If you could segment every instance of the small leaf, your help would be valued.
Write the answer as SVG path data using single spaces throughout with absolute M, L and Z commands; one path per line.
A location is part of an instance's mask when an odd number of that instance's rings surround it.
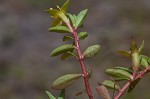
M 59 18 L 55 19 L 52 23 L 52 27 L 56 26 L 60 26 L 62 23 L 61 19 Z
M 139 54 L 137 53 L 132 53 L 132 61 L 134 66 L 138 68 L 140 65 L 140 58 L 141 58 Z
M 132 69 L 127 68 L 123 67 L 114 67 L 115 69 L 119 69 L 129 72 L 131 74 L 132 73 Z
M 137 53 L 138 51 L 137 45 L 133 37 L 132 36 L 131 45 L 131 53 Z
M 67 52 L 67 53 L 62 54 L 61 59 L 62 60 L 66 60 L 73 55 L 71 55 L 71 54 Z
M 144 47 L 144 40 L 143 40 L 141 45 L 138 51 L 139 56 L 142 52 Z
M 63 22 L 68 23 L 69 21 L 69 20 L 66 15 L 66 14 L 61 11 L 60 12 L 58 15 L 60 19 L 61 18 Z
M 82 74 L 67 74 L 65 75 L 64 75 L 56 79 L 53 83 L 52 87 L 51 88 L 55 90 L 61 90 L 66 88 L 70 86 L 81 77 L 82 77 Z
M 108 69 L 104 72 L 107 72 L 105 73 L 113 77 L 118 78 L 123 78 L 127 80 L 133 80 L 133 76 L 128 72 L 124 70 L 120 69 Z
M 71 40 L 75 39 L 71 36 L 64 36 L 63 39 L 63 41 Z
M 85 39 L 88 35 L 88 33 L 86 32 L 80 32 L 78 35 L 79 39 L 81 40 Z
M 68 9 L 70 4 L 70 0 L 67 0 L 63 6 L 62 5 L 61 11 L 63 11 L 65 13 Z
M 94 46 L 90 46 L 84 51 L 83 56 L 86 57 L 92 57 L 96 55 L 96 53 L 97 55 L 100 49 L 100 45 L 92 45 Z
M 85 10 L 81 11 L 77 16 L 76 26 L 79 27 L 82 25 L 85 18 L 87 14 L 87 10 L 88 11 L 86 8 Z
M 74 27 L 76 27 L 76 24 L 77 16 L 73 14 L 73 15 L 69 13 L 68 14 L 68 15 Z
M 120 88 L 121 87 L 114 82 L 109 80 L 105 80 L 102 84 L 106 87 L 110 88 L 111 89 L 119 90 Z
M 52 27 L 47 30 L 50 32 L 55 32 L 62 33 L 66 33 L 71 32 L 69 28 L 65 26 L 54 26 L 56 27 Z
M 70 44 L 65 44 L 67 45 L 63 45 L 58 47 L 52 51 L 50 55 L 53 56 L 55 56 L 65 53 L 74 49 L 74 46 Z
M 46 91 L 47 96 L 48 94 L 49 99 L 57 99 L 48 91 Z
M 66 23 L 70 22 L 69 21 L 69 20 L 66 16 L 66 12 L 70 4 L 70 1 L 68 0 L 62 7 L 61 9 L 59 6 L 57 6 L 58 10 L 56 10 L 52 8 L 51 8 L 47 10 L 46 11 L 50 14 L 52 18 L 56 19 L 56 20 L 57 21 L 54 21 L 52 26 L 55 26 L 59 24 L 63 21 Z M 58 19 L 62 19 L 59 21 L 57 20 Z
M 146 68 L 149 66 L 148 62 L 145 58 L 141 57 L 141 59 L 140 64 Z
M 149 65 L 150 63 L 150 57 L 144 55 L 140 55 L 140 57 L 145 59 L 148 63 Z
M 58 10 L 56 10 L 52 8 L 51 8 L 47 10 L 46 11 L 54 18 L 58 18 L 58 14 L 61 12 Z
M 90 79 L 92 75 L 92 69 L 89 69 L 87 70 L 88 74 L 88 79 Z
M 66 60 L 70 57 L 73 56 L 77 58 L 78 58 L 77 55 L 71 52 L 67 52 L 63 54 L 62 53 L 61 60 Z
M 60 94 L 58 98 L 59 99 L 65 99 L 65 89 L 62 89 Z
M 109 94 L 108 90 L 105 86 L 101 84 L 102 85 L 100 85 L 97 87 L 96 88 L 97 93 L 102 97 L 104 98 L 102 99 L 111 99 L 110 95 Z
M 117 50 L 118 53 L 124 56 L 128 57 L 132 56 L 130 55 L 131 53 L 132 52 L 128 51 Z
M 122 81 L 127 80 L 127 78 L 115 78 L 114 80 L 115 82 L 119 82 Z
M 136 79 L 138 80 L 134 80 L 129 87 L 128 92 L 128 93 L 132 91 L 140 81 L 142 79 Z

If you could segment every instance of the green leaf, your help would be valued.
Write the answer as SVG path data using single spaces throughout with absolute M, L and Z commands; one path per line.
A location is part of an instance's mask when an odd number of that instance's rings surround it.
M 133 80 L 133 76 L 128 72 L 124 70 L 120 69 L 108 69 L 104 72 L 107 72 L 105 73 L 113 77 L 118 78 L 123 78 L 127 80 Z
M 55 19 L 55 20 L 52 25 L 53 26 L 55 26 L 59 24 L 63 21 L 66 23 L 70 22 L 69 21 L 69 20 L 66 15 L 66 12 L 70 4 L 70 1 L 68 0 L 62 7 L 61 9 L 59 6 L 57 6 L 58 10 L 56 10 L 52 8 L 51 8 L 47 10 L 46 10 L 51 16 L 51 17 Z M 62 19 L 60 21 L 56 20 L 58 19 Z
M 131 75 L 132 73 L 132 69 L 127 68 L 123 67 L 114 67 L 115 69 L 119 69 L 129 72 Z
M 47 96 L 48 94 L 49 99 L 57 99 L 48 91 L 46 91 Z
M 67 0 L 63 6 L 61 7 L 61 11 L 63 11 L 65 13 L 68 9 L 70 4 L 70 0 Z
M 65 26 L 54 26 L 56 27 L 52 27 L 47 30 L 50 32 L 55 32 L 62 33 L 66 33 L 71 32 L 69 28 Z
M 69 13 L 68 14 L 68 15 L 74 27 L 76 27 L 76 24 L 77 16 L 73 14 L 73 15 Z
M 132 61 L 134 66 L 138 68 L 140 65 L 140 55 L 137 53 L 132 53 Z
M 144 55 L 140 55 L 140 57 L 145 59 L 148 63 L 149 65 L 150 63 L 150 57 Z
M 106 87 L 112 89 L 119 90 L 120 88 L 121 87 L 114 82 L 109 80 L 105 80 L 102 84 Z
M 70 86 L 81 77 L 82 77 L 82 74 L 68 74 L 64 75 L 56 79 L 53 83 L 51 88 L 55 90 L 61 90 L 66 88 Z
M 115 82 L 119 82 L 122 81 L 127 80 L 127 78 L 115 78 L 114 80 Z
M 77 55 L 72 52 L 67 52 L 63 54 L 62 53 L 61 60 L 66 60 L 70 57 L 73 56 L 77 58 L 78 58 Z
M 140 78 L 138 79 L 133 81 L 129 87 L 128 92 L 128 93 L 132 91 L 140 81 L 142 79 Z
M 63 22 L 68 23 L 69 21 L 69 20 L 66 15 L 66 14 L 61 11 L 60 12 L 58 15 L 60 19 L 61 18 Z
M 83 10 L 77 15 L 76 28 L 80 27 L 82 25 L 85 18 L 87 14 L 87 10 L 88 11 L 86 8 L 85 10 Z
M 64 36 L 63 39 L 63 41 L 71 40 L 75 39 L 71 36 Z
M 117 50 L 118 53 L 124 56 L 129 57 L 131 56 L 131 52 L 129 51 L 127 51 Z
M 67 53 L 62 54 L 61 59 L 62 60 L 66 60 L 73 55 L 71 55 L 71 54 L 67 52 Z
M 85 39 L 88 35 L 88 33 L 86 32 L 80 32 L 78 35 L 79 39 L 81 40 Z
M 61 46 L 60 46 L 56 48 L 52 51 L 50 55 L 53 56 L 55 56 L 65 53 L 74 49 L 74 46 L 70 44 L 66 44 Z
M 52 8 L 51 8 L 47 10 L 46 11 L 54 18 L 58 18 L 58 14 L 61 12 L 58 10 L 56 10 Z
M 100 45 L 92 45 L 94 46 L 90 46 L 84 51 L 83 56 L 86 57 L 92 57 L 96 55 L 96 53 L 97 55 L 100 50 Z
M 58 98 L 59 99 L 65 99 L 65 89 L 62 89 L 60 94 Z
M 89 69 L 87 70 L 88 74 L 88 79 L 90 79 L 92 75 L 92 69 Z
M 97 93 L 102 97 L 104 98 L 102 99 L 111 99 L 110 95 L 109 94 L 108 90 L 105 86 L 101 84 L 102 85 L 100 85 L 97 87 L 96 88 Z
M 140 63 L 143 67 L 147 68 L 149 66 L 148 61 L 144 58 L 142 56 Z
M 133 37 L 132 36 L 131 45 L 131 53 L 137 53 L 138 51 L 137 45 Z
M 59 27 L 62 23 L 61 19 L 59 18 L 55 19 L 52 23 L 52 27 L 57 26 L 59 25 Z
M 141 45 L 138 51 L 139 56 L 142 52 L 144 47 L 144 40 L 143 40 Z

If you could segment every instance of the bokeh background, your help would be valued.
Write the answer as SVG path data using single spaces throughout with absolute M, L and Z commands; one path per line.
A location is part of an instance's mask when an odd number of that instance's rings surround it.
M 54 95 L 58 95 L 59 91 L 55 91 L 49 88 L 53 82 L 58 76 L 69 73 L 77 73 L 81 72 L 80 67 L 77 61 L 73 58 L 66 61 L 62 61 L 57 57 L 52 58 L 48 55 L 54 48 L 65 43 L 60 39 L 64 36 L 62 34 L 52 33 L 48 32 L 48 29 L 51 25 L 52 21 L 49 16 L 44 10 L 57 5 L 62 5 L 65 0 L 0 0 L 0 99 L 48 99 L 45 93 L 45 90 L 51 91 Z M 104 74 L 104 70 L 109 67 L 118 66 L 123 66 L 128 67 L 131 65 L 131 61 L 123 57 L 116 53 L 116 49 L 129 50 L 131 36 L 135 37 L 139 46 L 144 38 L 145 44 L 144 54 L 150 56 L 150 13 L 150 0 L 72 0 L 69 12 L 77 14 L 84 9 L 89 9 L 87 18 L 84 23 L 84 27 L 80 30 L 89 32 L 89 37 L 82 41 L 81 40 L 82 51 L 90 45 L 95 44 L 100 44 L 102 47 L 100 54 L 93 58 L 85 60 L 87 67 L 93 69 L 93 75 L 90 81 L 94 95 L 95 99 L 102 99 L 96 94 L 95 87 L 97 86 L 97 82 L 101 82 L 105 79 L 109 78 Z M 146 75 L 135 89 L 134 91 L 122 97 L 121 99 L 150 99 L 150 74 Z M 77 97 L 73 96 L 78 92 L 84 90 L 83 78 L 72 86 L 66 89 L 67 99 L 87 99 L 87 95 L 85 93 Z

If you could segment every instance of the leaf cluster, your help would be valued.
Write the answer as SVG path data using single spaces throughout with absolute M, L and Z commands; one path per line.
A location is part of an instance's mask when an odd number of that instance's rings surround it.
M 130 58 L 132 62 L 131 66 L 128 66 L 128 68 L 120 66 L 119 68 L 118 66 L 111 69 L 106 69 L 105 73 L 109 76 L 110 76 L 111 80 L 106 80 L 101 84 L 104 86 L 100 86 L 100 88 L 102 87 L 106 87 L 105 90 L 112 90 L 113 88 L 113 91 L 119 91 L 121 87 L 117 84 L 124 83 L 122 82 L 127 81 L 131 82 L 131 85 L 129 87 L 128 92 L 131 92 L 139 82 L 140 82 L 141 78 L 135 79 L 136 75 L 140 74 L 140 72 L 144 69 L 148 68 L 150 64 L 150 57 L 143 55 L 142 56 L 142 52 L 144 47 L 144 40 L 138 50 L 138 48 L 137 45 L 135 41 L 132 36 L 130 49 L 129 51 L 117 50 L 118 53 L 124 56 Z M 104 97 L 105 95 L 104 92 L 104 96 L 102 95 L 100 96 Z M 106 92 L 106 96 L 107 94 L 108 96 L 108 92 Z M 103 91 L 102 89 L 101 91 L 102 93 Z M 108 99 L 110 98 L 105 98 Z M 100 93 L 99 91 L 98 93 Z

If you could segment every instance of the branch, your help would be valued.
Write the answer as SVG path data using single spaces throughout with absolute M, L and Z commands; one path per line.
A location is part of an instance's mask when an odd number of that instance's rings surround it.
M 133 81 L 129 81 L 121 88 L 123 89 L 119 90 L 118 94 L 114 97 L 114 99 L 118 99 L 123 95 L 126 90 L 131 84 Z M 147 66 L 149 67 L 145 69 L 139 73 L 135 76 L 134 81 L 138 79 L 143 77 L 143 76 L 149 72 L 150 72 L 150 66 Z

